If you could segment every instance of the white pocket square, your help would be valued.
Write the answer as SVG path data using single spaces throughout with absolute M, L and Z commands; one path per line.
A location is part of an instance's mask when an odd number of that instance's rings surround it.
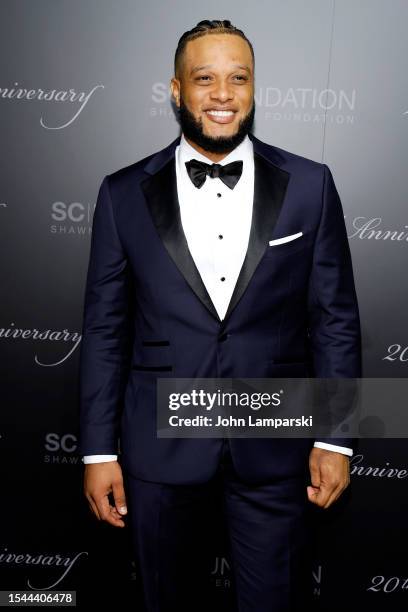
M 303 235 L 303 232 L 299 232 L 297 233 L 280 238 L 269 241 L 269 246 L 272 246 L 288 242 L 298 238 Z

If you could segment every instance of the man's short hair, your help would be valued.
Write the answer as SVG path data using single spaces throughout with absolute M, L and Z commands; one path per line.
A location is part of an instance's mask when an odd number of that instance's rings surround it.
M 174 66 L 175 75 L 179 77 L 184 50 L 188 42 L 205 35 L 214 34 L 228 34 L 237 35 L 244 39 L 248 44 L 251 51 L 253 62 L 255 63 L 254 51 L 251 43 L 246 36 L 243 31 L 233 26 L 229 20 L 202 20 L 193 28 L 183 33 L 178 42 L 178 45 L 175 53 Z

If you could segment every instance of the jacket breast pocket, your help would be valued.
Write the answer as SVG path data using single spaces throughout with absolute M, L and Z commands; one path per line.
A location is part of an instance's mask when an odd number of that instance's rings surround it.
M 282 256 L 287 256 L 304 251 L 312 244 L 310 233 L 307 233 L 300 236 L 289 241 L 271 245 L 267 244 L 264 257 L 267 258 L 276 258 Z

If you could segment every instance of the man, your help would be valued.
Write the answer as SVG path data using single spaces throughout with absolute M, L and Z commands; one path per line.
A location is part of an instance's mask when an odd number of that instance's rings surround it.
M 80 371 L 81 408 L 80 449 L 85 456 L 84 492 L 96 517 L 121 528 L 128 512 L 148 610 L 199 610 L 206 598 L 196 587 L 208 568 L 204 536 L 213 482 L 221 477 L 238 607 L 240 611 L 273 612 L 298 609 L 308 543 L 306 513 L 309 502 L 328 509 L 349 484 L 349 457 L 352 453 L 352 439 L 168 439 L 156 437 L 156 381 L 158 377 L 360 377 L 361 370 L 359 317 L 349 248 L 341 205 L 329 167 L 259 141 L 250 131 L 255 113 L 253 48 L 243 32 L 226 21 L 203 21 L 182 36 L 177 47 L 171 91 L 180 116 L 182 136 L 157 153 L 103 178 L 94 215 L 90 260 L 86 287 Z M 121 466 L 118 460 L 118 436 L 121 441 Z

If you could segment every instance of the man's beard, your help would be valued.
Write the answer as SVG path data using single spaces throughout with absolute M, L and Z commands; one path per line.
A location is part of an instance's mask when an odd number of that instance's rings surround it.
M 253 124 L 255 113 L 255 100 L 251 109 L 244 118 L 240 120 L 237 132 L 230 136 L 225 136 L 214 137 L 204 134 L 203 129 L 202 120 L 197 120 L 184 103 L 180 96 L 179 118 L 182 131 L 186 137 L 206 151 L 213 153 L 229 153 L 242 142 L 251 129 Z

